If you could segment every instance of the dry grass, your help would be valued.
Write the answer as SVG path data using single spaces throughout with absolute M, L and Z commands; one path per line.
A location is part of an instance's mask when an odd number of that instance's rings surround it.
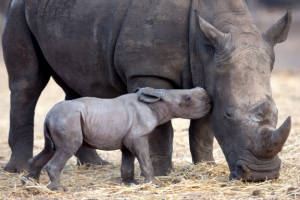
M 43 171 L 40 184 L 31 183 L 23 187 L 20 180 L 23 174 L 10 174 L 3 171 L 4 165 L 8 162 L 10 154 L 10 150 L 7 144 L 8 137 L 9 117 L 9 95 L 6 72 L 4 67 L 0 66 L 0 97 L 1 101 L 0 112 L 0 144 L 1 148 L 0 163 L 0 199 L 7 199 L 126 199 L 243 199 L 300 199 L 300 88 L 300 73 L 274 73 L 272 79 L 273 91 L 273 95 L 279 111 L 279 123 L 282 123 L 287 116 L 292 116 L 292 129 L 291 134 L 285 146 L 280 154 L 282 161 L 281 175 L 279 179 L 274 181 L 268 181 L 261 183 L 245 183 L 238 181 L 228 182 L 229 171 L 222 152 L 217 143 L 214 146 L 214 154 L 217 164 L 213 166 L 203 163 L 195 166 L 191 164 L 191 157 L 189 151 L 187 127 L 188 128 L 188 120 L 184 120 L 178 119 L 173 121 L 175 131 L 173 161 L 174 165 L 174 170 L 169 176 L 157 178 L 167 186 L 160 188 L 156 188 L 152 185 L 144 184 L 128 187 L 121 184 L 120 175 L 120 151 L 109 152 L 99 151 L 100 156 L 113 164 L 108 166 L 77 167 L 75 158 L 71 158 L 64 170 L 62 176 L 63 185 L 68 187 L 68 192 L 55 192 L 49 191 L 46 187 L 49 181 L 47 174 Z M 40 98 L 36 111 L 35 124 L 35 133 L 34 154 L 36 154 L 43 148 L 43 142 L 42 125 L 47 111 L 57 102 L 63 99 L 63 92 L 51 81 Z M 140 171 L 136 162 L 136 178 L 141 182 Z

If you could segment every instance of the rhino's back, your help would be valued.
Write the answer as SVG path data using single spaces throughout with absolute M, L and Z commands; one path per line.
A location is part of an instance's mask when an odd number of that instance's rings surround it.
M 63 81 L 70 87 L 83 96 L 113 97 L 127 92 L 127 83 L 132 76 L 151 76 L 162 77 L 180 85 L 182 68 L 187 65 L 188 53 L 188 37 L 189 1 L 173 0 L 160 1 L 136 0 L 106 0 L 102 1 L 94 0 L 63 0 L 59 1 L 41 0 L 26 0 L 26 16 L 28 24 L 49 64 Z

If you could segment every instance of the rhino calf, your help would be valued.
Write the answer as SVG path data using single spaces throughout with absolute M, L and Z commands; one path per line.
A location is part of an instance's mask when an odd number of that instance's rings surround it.
M 51 109 L 47 115 L 44 125 L 45 146 L 41 153 L 29 160 L 29 173 L 22 181 L 24 185 L 29 178 L 39 181 L 40 172 L 45 165 L 51 182 L 47 187 L 51 190 L 67 190 L 60 184 L 60 175 L 63 168 L 70 157 L 74 155 L 81 145 L 102 150 L 112 150 L 121 149 L 122 153 L 121 176 L 124 183 L 128 185 L 132 183 L 137 184 L 137 182 L 134 178 L 134 159 L 137 157 L 142 172 L 145 177 L 144 183 L 152 182 L 158 186 L 163 186 L 160 182 L 155 179 L 149 152 L 148 139 L 148 135 L 158 126 L 174 118 L 180 117 L 181 118 L 196 119 L 205 115 L 209 112 L 211 107 L 210 100 L 204 89 L 198 87 L 190 90 L 174 90 L 154 89 L 149 87 L 140 89 L 136 93 L 128 94 L 112 99 L 103 99 L 86 97 L 68 101 L 64 101 L 57 104 Z

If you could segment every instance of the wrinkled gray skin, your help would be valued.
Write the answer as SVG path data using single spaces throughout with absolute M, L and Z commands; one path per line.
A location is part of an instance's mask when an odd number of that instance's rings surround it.
M 134 178 L 134 160 L 136 156 L 140 164 L 141 170 L 145 178 L 144 183 L 152 183 L 158 186 L 164 186 L 155 179 L 149 152 L 148 137 L 157 126 L 177 117 L 189 119 L 197 119 L 202 117 L 210 111 L 211 107 L 209 96 L 202 88 L 198 88 L 187 90 L 170 90 L 147 88 L 142 88 L 136 93 L 123 95 L 114 99 L 102 99 L 90 97 L 86 97 L 68 101 L 64 101 L 55 105 L 49 112 L 47 116 L 44 124 L 45 146 L 41 153 L 29 160 L 29 173 L 22 181 L 24 185 L 29 178 L 38 180 L 42 169 L 47 162 L 46 169 L 51 181 L 47 188 L 54 190 L 67 190 L 60 184 L 60 175 L 63 168 L 69 158 L 75 154 L 82 144 L 94 148 L 104 150 L 111 150 L 122 149 L 121 178 L 127 185 L 139 183 Z M 118 116 L 117 121 L 113 116 Z
M 9 143 L 12 150 L 12 156 L 5 168 L 6 171 L 17 172 L 24 170 L 28 159 L 32 157 L 33 139 L 33 119 L 36 102 L 51 76 L 65 91 L 67 99 L 89 96 L 104 98 L 111 98 L 135 91 L 137 87 L 170 88 L 191 88 L 197 86 L 203 87 L 212 98 L 213 106 L 211 114 L 199 120 L 192 120 L 189 131 L 191 153 L 194 163 L 202 161 L 214 161 L 212 153 L 214 135 L 218 141 L 224 153 L 231 172 L 231 178 L 242 178 L 248 181 L 258 181 L 277 178 L 280 166 L 280 160 L 277 154 L 282 148 L 289 134 L 291 121 L 289 117 L 276 132 L 277 118 L 278 114 L 271 92 L 270 79 L 274 61 L 274 46 L 287 38 L 291 22 L 291 10 L 265 33 L 261 33 L 254 24 L 243 0 L 166 0 L 162 1 L 132 0 L 88 0 L 65 0 L 59 1 L 37 0 L 12 0 L 7 16 L 3 34 L 3 45 L 5 61 L 9 76 L 9 84 L 11 92 L 11 117 Z M 172 148 L 173 130 L 170 121 L 156 128 L 149 138 L 151 157 L 155 174 L 164 176 L 172 167 Z M 93 150 L 80 148 L 76 155 L 82 163 L 102 164 L 103 162 Z

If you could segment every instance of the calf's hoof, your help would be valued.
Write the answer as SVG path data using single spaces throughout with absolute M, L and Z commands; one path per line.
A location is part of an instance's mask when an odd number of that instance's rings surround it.
M 21 178 L 21 181 L 23 185 L 27 184 L 28 182 L 32 180 L 33 181 L 38 183 L 39 181 L 38 177 L 37 179 L 33 177 L 29 174 Z
M 147 180 L 145 180 L 144 183 L 149 183 L 154 184 L 158 187 L 164 187 L 165 185 L 160 182 L 155 178 Z
M 133 180 L 127 181 L 123 181 L 124 184 L 128 186 L 131 186 L 132 184 L 136 185 L 140 184 L 134 179 Z
M 58 184 L 54 184 L 50 183 L 47 187 L 49 189 L 53 191 L 60 191 L 65 192 L 69 190 L 67 188 L 62 186 L 63 185 Z

